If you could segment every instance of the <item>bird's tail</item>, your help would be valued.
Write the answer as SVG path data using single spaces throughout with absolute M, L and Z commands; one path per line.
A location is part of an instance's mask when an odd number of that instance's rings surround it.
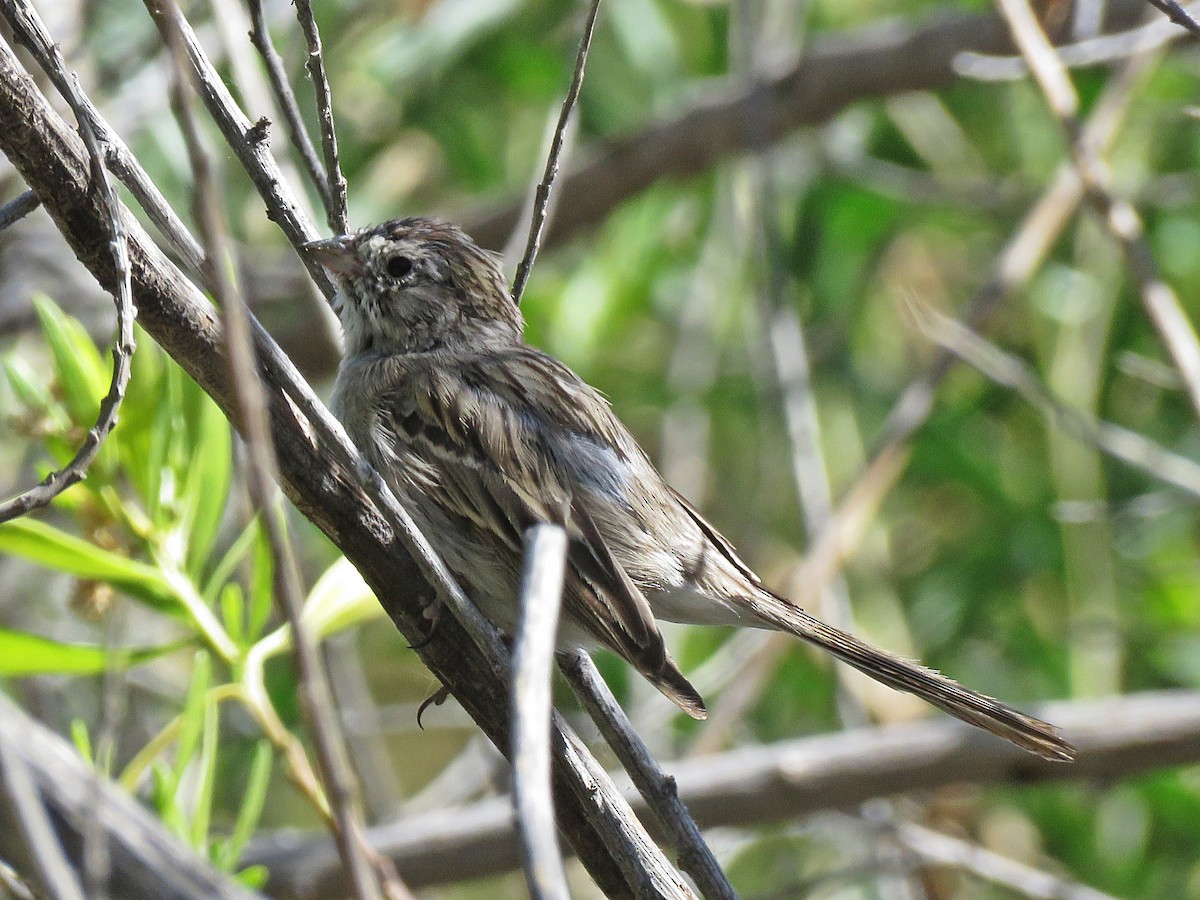
M 766 626 L 792 634 L 813 644 L 878 681 L 897 690 L 913 694 L 959 719 L 987 730 L 1049 760 L 1070 761 L 1074 756 L 1074 747 L 1059 736 L 1054 726 L 1019 712 L 996 700 L 966 688 L 940 673 L 873 647 L 849 634 L 824 623 L 785 599 L 764 590 L 747 603 Z

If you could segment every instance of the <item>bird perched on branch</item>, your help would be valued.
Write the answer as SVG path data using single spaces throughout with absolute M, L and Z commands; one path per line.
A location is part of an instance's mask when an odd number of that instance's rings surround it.
M 345 351 L 334 389 L 333 408 L 368 461 L 381 473 L 482 611 L 500 628 L 511 632 L 517 621 L 523 533 L 532 523 L 557 522 L 567 529 L 569 546 L 559 643 L 562 649 L 606 647 L 620 655 L 691 717 L 705 718 L 705 704 L 667 651 L 656 620 L 774 629 L 796 635 L 895 689 L 910 692 L 951 714 L 1052 760 L 1070 760 L 1072 749 L 1051 726 L 960 685 L 945 676 L 875 648 L 822 622 L 766 587 L 715 528 L 664 481 L 604 398 L 562 363 L 524 342 L 524 321 L 495 259 L 454 226 L 422 218 L 405 218 L 305 246 L 340 281 L 335 303 L 345 333 Z

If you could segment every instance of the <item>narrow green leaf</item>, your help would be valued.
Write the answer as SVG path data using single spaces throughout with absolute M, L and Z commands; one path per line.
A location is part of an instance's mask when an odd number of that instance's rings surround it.
M 259 890 L 266 884 L 269 872 L 266 866 L 262 865 L 253 865 L 237 873 L 235 877 L 241 883 L 252 889 Z
M 264 739 L 257 742 L 244 791 L 233 829 L 217 863 L 220 868 L 231 872 L 257 827 L 264 807 L 274 760 L 274 753 L 268 741 Z
M 184 520 L 188 528 L 187 566 L 194 579 L 198 580 L 208 562 L 228 500 L 232 476 L 232 436 L 229 424 L 215 404 L 205 396 L 199 401 L 198 421 L 194 430 L 196 438 L 182 491 L 184 508 Z
M 192 672 L 188 690 L 180 717 L 181 726 L 176 746 L 176 753 L 170 774 L 169 790 L 173 795 L 177 794 L 184 772 L 194 756 L 204 725 L 207 693 L 211 683 L 211 658 L 208 652 L 201 650 L 195 654 Z M 185 827 L 181 816 L 175 825 L 181 837 L 187 839 L 190 833 Z M 174 803 L 180 803 L 177 797 Z
M 235 540 L 218 563 L 203 588 L 202 595 L 210 605 L 215 602 L 223 586 L 232 576 L 236 567 L 251 549 L 258 536 L 261 521 L 256 516 Z
M 107 391 L 109 378 L 106 367 L 96 347 L 82 326 L 74 319 L 68 316 L 48 297 L 41 295 L 33 298 L 34 306 L 55 362 L 56 369 L 65 394 L 64 400 L 73 417 L 80 424 L 89 423 L 94 419 L 97 406 Z
M 245 642 L 245 607 L 244 596 L 240 586 L 235 582 L 230 582 L 225 585 L 220 594 L 220 607 L 222 615 L 222 624 L 231 639 L 241 647 Z
M 179 649 L 187 644 L 175 643 L 160 646 L 134 649 L 122 648 L 109 649 L 98 645 L 66 643 L 0 627 L 0 677 L 18 677 L 42 674 L 66 674 L 81 675 L 102 673 L 111 667 L 124 668 L 135 666 Z
M 350 628 L 363 621 L 382 615 L 383 611 L 371 590 L 351 563 L 343 557 L 330 566 L 314 585 L 305 603 L 303 614 L 303 619 L 309 634 L 319 641 Z
M 94 756 L 91 741 L 86 722 L 79 718 L 73 718 L 70 724 L 70 734 L 73 742 L 82 759 L 90 765 L 94 765 Z
M 219 712 L 218 705 L 211 693 L 206 693 L 203 714 L 204 715 L 199 757 L 197 761 L 198 775 L 195 786 L 194 813 L 191 830 L 191 845 L 199 852 L 206 856 L 208 834 L 213 800 L 218 742 Z
M 256 539 L 253 544 L 253 566 L 251 574 L 249 613 L 247 628 L 247 635 L 252 636 L 259 635 L 267 623 L 273 608 L 274 590 L 274 562 L 264 531 L 260 527 L 256 533 Z
M 168 582 L 156 568 L 104 549 L 39 521 L 24 517 L 0 525 L 0 553 L 7 553 L 23 557 L 46 567 L 84 578 L 107 582 L 135 597 L 164 610 L 178 613 L 179 605 Z
M 14 356 L 8 356 L 3 362 L 6 377 L 16 398 L 21 405 L 31 410 L 40 410 L 47 409 L 53 405 L 53 400 L 46 388 L 45 379 L 38 377 L 24 359 Z

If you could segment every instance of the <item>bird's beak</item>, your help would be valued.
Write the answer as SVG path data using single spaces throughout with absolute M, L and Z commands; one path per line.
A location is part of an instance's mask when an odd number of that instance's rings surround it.
M 353 248 L 351 236 L 343 236 L 309 242 L 301 246 L 303 251 L 333 273 L 341 275 L 358 275 L 364 271 L 363 262 Z

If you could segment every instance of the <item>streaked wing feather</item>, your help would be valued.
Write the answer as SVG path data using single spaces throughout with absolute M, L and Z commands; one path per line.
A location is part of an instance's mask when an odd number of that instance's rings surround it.
M 473 357 L 455 366 L 404 372 L 404 383 L 381 394 L 390 404 L 379 412 L 385 425 L 415 453 L 436 463 L 442 476 L 439 490 L 430 499 L 446 506 L 450 512 L 496 534 L 519 554 L 523 529 L 536 522 L 565 522 L 571 541 L 568 580 L 578 582 L 566 592 L 566 612 L 650 676 L 663 672 L 667 657 L 664 644 L 648 602 L 613 555 L 592 516 L 581 503 L 572 503 L 571 487 L 558 478 L 553 461 L 563 441 L 579 437 L 606 444 L 619 454 L 623 452 L 615 418 L 591 414 L 603 400 L 565 366 L 531 348 L 523 348 L 495 357 Z

